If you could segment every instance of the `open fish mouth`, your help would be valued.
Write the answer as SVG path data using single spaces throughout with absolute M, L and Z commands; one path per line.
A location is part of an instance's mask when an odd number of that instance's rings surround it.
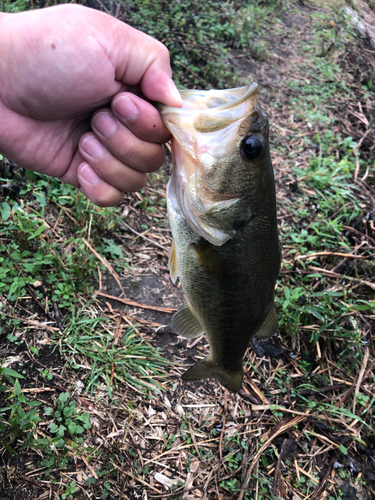
M 221 245 L 234 236 L 235 232 L 229 228 L 218 227 L 212 215 L 227 210 L 240 199 L 242 194 L 232 187 L 225 187 L 224 168 L 219 167 L 225 160 L 238 152 L 240 142 L 245 134 L 249 118 L 253 114 L 259 112 L 258 101 L 258 83 L 253 83 L 248 86 L 226 90 L 190 90 L 180 91 L 183 102 L 183 108 L 174 108 L 158 104 L 158 108 L 165 124 L 173 136 L 172 142 L 173 174 L 170 182 L 181 212 L 191 228 L 212 244 Z M 223 178 L 219 185 L 217 180 Z
M 201 113 L 194 119 L 193 124 L 196 131 L 203 133 L 213 132 L 221 129 L 236 121 L 246 117 L 248 112 L 249 104 L 251 105 L 253 101 L 250 99 L 255 97 L 256 101 L 259 92 L 257 83 L 253 83 L 248 86 L 226 90 L 214 90 L 206 91 L 204 96 L 200 92 L 197 96 L 194 91 L 180 91 L 181 95 L 188 108 L 195 112 L 199 109 L 202 109 Z M 205 108 L 201 108 L 205 104 Z
M 164 120 L 166 125 L 174 137 L 179 135 L 175 127 L 183 125 L 193 127 L 196 132 L 207 133 L 221 129 L 234 122 L 248 116 L 249 110 L 257 104 L 259 89 L 259 85 L 255 82 L 247 86 L 225 90 L 211 90 L 207 91 L 195 90 L 183 90 L 179 91 L 183 101 L 183 108 L 177 108 L 169 107 L 158 103 L 157 106 Z

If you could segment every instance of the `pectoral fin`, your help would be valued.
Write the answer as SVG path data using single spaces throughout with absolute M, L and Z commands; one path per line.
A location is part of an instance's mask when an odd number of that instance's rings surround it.
M 168 264 L 170 275 L 171 280 L 173 284 L 176 284 L 178 276 L 177 260 L 176 249 L 174 240 L 172 240 L 172 244 L 169 256 Z
M 254 335 L 258 337 L 264 337 L 262 338 L 270 337 L 276 333 L 278 326 L 278 319 L 274 302 L 272 302 L 267 315 L 262 324 L 260 328 L 256 331 Z
M 202 238 L 201 242 L 191 244 L 190 247 L 195 251 L 200 266 L 205 273 L 212 279 L 222 279 L 226 280 L 230 279 L 231 274 L 227 267 L 221 258 L 218 253 L 211 244 Z
M 199 336 L 203 334 L 204 332 L 203 328 L 194 314 L 189 303 L 188 302 L 181 306 L 178 310 L 172 317 L 171 325 L 174 330 L 180 335 L 187 338 L 194 338 Z
M 217 380 L 226 388 L 237 393 L 241 388 L 243 377 L 243 370 L 242 365 L 236 370 L 229 370 L 215 366 L 207 357 L 206 359 L 199 362 L 193 366 L 182 375 L 182 380 L 197 380 L 209 378 L 213 378 Z

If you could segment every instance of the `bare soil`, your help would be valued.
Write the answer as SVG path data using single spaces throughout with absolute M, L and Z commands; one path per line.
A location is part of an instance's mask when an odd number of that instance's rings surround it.
M 298 412 L 293 409 L 301 396 L 338 403 L 350 398 L 360 375 L 360 367 L 351 374 L 337 364 L 337 357 L 328 345 L 320 344 L 320 354 L 315 349 L 294 354 L 298 349 L 289 337 L 248 350 L 243 389 L 239 394 L 230 394 L 214 381 L 183 383 L 179 377 L 191 364 L 207 355 L 209 346 L 205 337 L 194 340 L 181 339 L 169 326 L 171 315 L 184 301 L 183 291 L 170 283 L 167 265 L 171 236 L 167 226 L 162 228 L 156 225 L 146 235 L 160 247 L 128 230 L 115 235 L 123 245 L 124 252 L 133 256 L 132 269 L 120 275 L 122 291 L 112 273 L 102 273 L 92 314 L 103 314 L 121 327 L 120 340 L 128 326 L 135 324 L 143 340 L 160 349 L 171 363 L 161 384 L 165 390 L 150 396 L 127 386 L 114 386 L 112 401 L 108 396 L 104 383 L 91 394 L 79 393 L 77 381 L 85 381 L 87 370 L 74 371 L 68 367 L 51 332 L 36 326 L 23 335 L 26 341 L 40 349 L 38 359 L 22 345 L 7 342 L 6 335 L 0 338 L 0 354 L 17 358 L 11 367 L 26 371 L 22 386 L 27 396 L 50 406 L 61 392 L 70 391 L 80 410 L 90 413 L 92 426 L 85 442 L 95 453 L 80 456 L 71 451 L 68 465 L 50 470 L 48 477 L 44 475 L 46 467 L 39 467 L 40 453 L 30 449 L 13 455 L 3 449 L 0 454 L 0 500 L 39 500 L 60 498 L 72 480 L 77 482 L 77 491 L 70 497 L 79 500 L 104 497 L 120 500 L 143 500 L 157 498 L 227 500 L 239 497 L 228 488 L 229 480 L 238 477 L 244 485 L 249 475 L 254 474 L 244 491 L 251 492 L 249 498 L 265 498 L 255 478 L 260 474 L 269 480 L 274 497 L 293 500 L 331 498 L 346 500 L 370 500 L 375 497 L 375 440 L 372 432 L 357 423 L 350 427 L 345 420 L 326 414 L 324 423 L 310 412 Z M 289 89 L 283 88 L 285 78 L 305 79 L 297 66 L 304 56 L 296 53 L 296 41 L 311 38 L 312 15 L 318 8 L 302 1 L 297 13 L 293 11 L 282 16 L 282 35 L 266 34 L 271 61 L 259 62 L 247 54 L 233 54 L 233 64 L 242 69 L 244 79 L 258 81 L 262 89 L 261 101 L 272 122 L 271 143 L 284 146 L 289 151 L 297 149 L 301 142 L 301 135 L 313 137 L 316 132 L 301 122 L 292 130 L 296 137 L 290 142 L 288 138 L 292 125 L 287 105 Z M 359 140 L 366 131 L 366 125 L 358 117 L 358 102 L 338 103 L 331 112 L 339 121 L 334 125 L 346 136 Z M 278 202 L 293 200 L 299 188 L 298 182 L 282 154 L 274 154 L 273 161 L 276 172 Z M 373 50 L 364 43 L 364 49 L 360 55 L 348 49 L 341 57 L 350 70 L 354 80 L 373 64 Z M 149 223 L 152 217 L 137 209 L 138 195 L 128 195 L 122 205 L 127 214 L 126 223 L 141 234 L 143 222 Z M 375 241 L 374 216 L 372 212 L 365 224 L 362 218 L 351 228 L 345 230 L 352 238 L 353 248 L 359 243 L 363 234 Z M 298 367 L 298 358 L 310 363 L 316 390 L 295 393 L 294 387 L 308 377 Z M 31 298 L 22 303 L 21 315 L 43 322 L 45 318 Z M 148 196 L 164 197 L 165 171 L 148 188 Z M 300 496 L 294 484 L 300 477 L 314 482 L 314 490 L 305 497 Z M 372 343 L 366 373 L 369 390 L 374 392 L 373 373 L 374 348 Z M 279 213 L 280 225 L 293 217 L 284 203 L 280 203 Z M 370 177 L 360 193 L 374 195 L 374 179 Z M 305 148 L 299 155 L 298 162 L 307 164 L 313 152 Z M 352 476 L 342 477 L 335 470 L 340 459 Z M 270 410 L 271 404 L 282 406 L 286 411 L 276 417 Z M 40 374 L 47 367 L 55 377 L 50 382 Z M 280 370 L 287 374 L 288 382 L 286 386 L 278 380 Z M 352 274 L 349 261 L 339 272 Z M 341 445 L 349 448 L 345 457 L 338 452 Z M 160 209 L 156 215 L 165 221 L 167 212 Z M 37 429 L 40 438 L 47 428 L 41 424 Z M 124 298 L 139 305 L 127 305 L 120 301 Z M 370 141 L 364 144 L 364 150 L 372 150 Z M 0 396 L 0 404 L 5 404 L 4 395 Z M 261 442 L 262 457 L 257 454 Z M 85 481 L 93 477 L 90 487 Z M 84 364 L 77 355 L 75 362 Z M 241 452 L 241 458 L 231 459 Z M 170 170 L 170 159 L 165 168 Z

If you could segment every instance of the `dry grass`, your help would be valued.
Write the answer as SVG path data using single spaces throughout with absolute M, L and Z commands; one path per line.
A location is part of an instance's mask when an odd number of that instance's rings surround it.
M 89 414 L 90 427 L 78 447 L 66 433 L 64 448 L 26 446 L 15 455 L 2 448 L 0 466 L 0 500 L 113 498 L 119 500 L 152 498 L 222 500 L 232 499 L 369 500 L 375 496 L 373 409 L 375 389 L 374 311 L 354 304 L 373 304 L 375 284 L 373 279 L 375 238 L 375 183 L 372 169 L 374 93 L 370 100 L 362 82 L 373 67 L 372 48 L 349 41 L 329 49 L 329 58 L 335 59 L 348 70 L 347 93 L 317 97 L 316 110 L 297 106 L 317 89 L 306 94 L 306 87 L 314 84 L 315 59 L 300 49 L 311 44 L 314 50 L 321 48 L 314 15 L 322 12 L 309 4 L 283 13 L 273 29 L 263 35 L 270 53 L 266 64 L 248 58 L 248 54 L 237 54 L 244 81 L 251 79 L 244 58 L 251 62 L 251 77 L 263 86 L 262 103 L 272 123 L 273 159 L 276 177 L 281 238 L 284 244 L 283 266 L 277 290 L 281 340 L 252 346 L 246 355 L 244 384 L 240 394 L 230 394 L 215 382 L 182 383 L 180 377 L 188 365 L 208 355 L 207 339 L 184 340 L 168 327 L 170 315 L 184 300 L 180 287 L 174 288 L 168 278 L 167 260 L 171 237 L 166 220 L 164 184 L 169 171 L 169 162 L 161 173 L 154 174 L 144 192 L 126 196 L 119 212 L 126 222 L 101 231 L 83 219 L 84 262 L 96 279 L 89 292 L 77 292 L 73 311 L 52 298 L 50 283 L 38 295 L 32 286 L 15 303 L 0 295 L 3 333 L 0 348 L 9 365 L 26 376 L 21 385 L 24 396 L 53 410 L 49 415 L 40 410 L 43 420 L 34 426 L 34 438 L 50 438 L 59 396 L 69 391 L 69 400 L 75 403 L 78 415 Z M 340 220 L 336 245 L 322 237 L 315 246 L 300 239 L 304 230 L 311 238 L 322 207 L 315 207 L 321 191 L 310 181 L 312 160 L 328 157 L 341 161 L 345 154 L 338 140 L 328 151 L 328 142 L 316 140 L 332 129 L 344 139 L 350 135 L 357 144 L 347 188 L 349 196 L 340 207 L 340 211 L 360 210 L 358 217 Z M 78 212 L 54 202 L 47 208 L 43 218 L 51 228 L 51 241 L 63 241 L 70 237 L 72 223 L 79 228 Z M 123 259 L 99 252 L 96 243 L 105 236 L 122 248 Z M 130 332 L 143 348 L 153 347 L 143 355 L 129 353 L 126 339 Z M 73 241 L 58 254 L 63 267 L 80 246 Z M 283 310 L 286 289 L 303 289 L 298 299 Z M 291 314 L 303 310 L 310 299 L 310 313 L 294 327 Z M 326 315 L 340 311 L 338 322 L 320 332 Z M 170 364 L 147 358 L 156 346 Z M 329 309 L 322 296 L 339 292 Z M 10 243 L 5 231 L 0 233 L 1 243 Z M 23 345 L 9 339 L 9 335 L 25 340 Z M 346 361 L 340 355 L 349 348 Z M 311 113 L 328 117 L 328 122 Z M 324 302 L 324 314 L 317 309 Z M 354 342 L 354 331 L 361 337 Z M 340 183 L 337 193 L 345 189 Z

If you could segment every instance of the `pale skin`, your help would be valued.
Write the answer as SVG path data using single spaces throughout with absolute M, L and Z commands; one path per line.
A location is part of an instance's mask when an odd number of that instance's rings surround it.
M 103 13 L 77 5 L 72 4 L 14 14 L 0 13 L 0 153 L 24 168 L 56 177 L 75 186 L 98 206 L 114 206 L 121 202 L 124 192 L 140 190 L 145 184 L 147 173 L 155 171 L 164 163 L 163 144 L 171 138 L 161 120 L 158 111 L 149 101 L 161 102 L 167 105 L 181 107 L 182 101 L 172 80 L 168 52 L 164 45 L 150 37 Z

